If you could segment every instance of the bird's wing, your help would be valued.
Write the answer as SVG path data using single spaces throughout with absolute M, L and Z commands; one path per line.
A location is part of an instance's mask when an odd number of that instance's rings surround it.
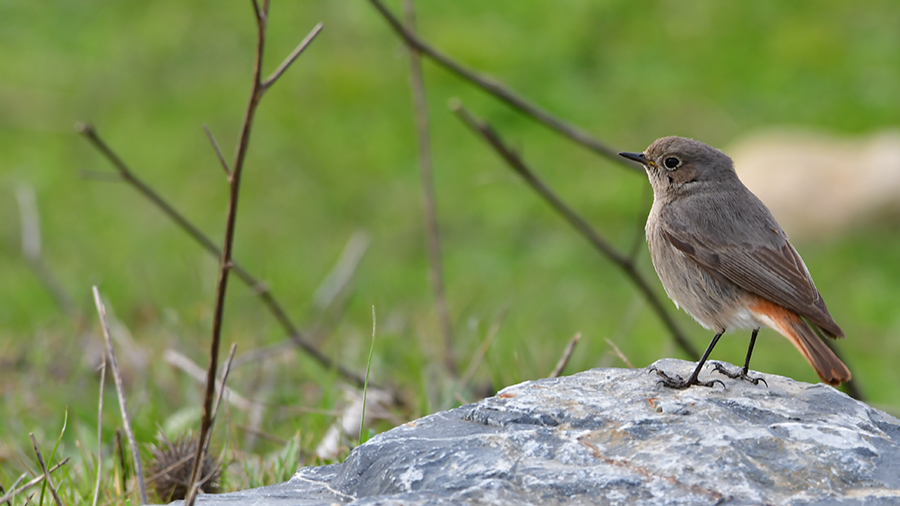
M 674 247 L 684 253 L 717 279 L 725 279 L 746 290 L 793 311 L 805 317 L 828 333 L 838 337 L 844 335 L 829 313 L 801 257 L 781 231 L 778 238 L 766 246 L 756 246 L 749 243 L 735 243 L 719 245 L 712 245 L 695 234 L 687 226 L 672 220 L 664 229 L 665 236 Z

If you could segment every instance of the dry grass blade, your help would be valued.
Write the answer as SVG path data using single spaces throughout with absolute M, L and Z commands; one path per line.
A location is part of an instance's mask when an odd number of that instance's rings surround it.
M 10 501 L 20 494 L 34 486 L 42 482 L 45 478 L 44 474 L 41 474 L 18 488 L 14 488 L 21 480 L 22 478 L 16 481 L 12 487 L 12 490 L 0 497 L 0 503 L 6 503 Z M 70 458 L 66 457 L 57 464 L 49 469 L 49 473 L 53 473 L 56 470 L 69 462 Z
M 477 118 L 457 102 L 450 107 L 463 122 L 486 141 L 514 171 L 520 175 L 546 202 L 599 251 L 619 267 L 646 298 L 679 347 L 693 360 L 699 360 L 699 354 L 683 333 L 642 274 L 638 271 L 633 261 L 616 249 L 604 238 L 583 218 L 566 205 L 521 159 L 518 154 L 509 148 L 489 125 Z
M 614 342 L 607 338 L 605 338 L 605 342 L 612 347 L 615 354 L 630 368 L 635 368 L 631 361 L 627 358 L 621 350 Z
M 127 410 L 124 389 L 119 371 L 117 362 L 110 335 L 109 327 L 106 316 L 106 310 L 101 298 L 98 288 L 94 285 L 93 290 L 94 299 L 100 320 L 106 344 L 109 363 L 112 370 L 125 431 L 131 448 L 134 470 L 140 496 L 141 504 L 147 504 L 148 500 L 144 481 L 143 470 L 136 442 Z
M 637 172 L 643 173 L 642 168 L 638 165 L 624 160 L 617 155 L 618 151 L 610 148 L 590 135 L 585 131 L 562 120 L 524 98 L 505 86 L 495 81 L 470 70 L 426 43 L 414 33 L 405 27 L 400 22 L 384 5 L 380 0 L 370 0 L 371 3 L 404 41 L 444 68 L 461 77 L 569 139 L 605 157 L 615 163 Z
M 98 499 L 101 480 L 102 460 L 102 425 L 103 403 L 103 398 L 107 360 L 107 355 L 104 353 L 101 367 L 101 371 L 98 406 L 98 446 L 96 478 L 92 502 L 92 506 L 96 506 Z
M 573 353 L 575 347 L 581 338 L 581 333 L 579 332 L 572 337 L 568 343 L 554 369 L 548 377 L 553 378 L 559 377 L 568 363 Z
M 34 450 L 42 470 L 45 481 L 57 505 L 58 506 L 64 506 L 53 483 L 48 469 L 39 448 L 33 433 L 29 434 Z

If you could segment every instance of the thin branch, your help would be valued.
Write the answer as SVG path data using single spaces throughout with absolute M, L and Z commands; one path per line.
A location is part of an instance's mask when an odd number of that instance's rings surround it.
M 163 198 L 152 188 L 137 176 L 105 142 L 91 124 L 79 123 L 77 128 L 106 159 L 116 168 L 122 179 L 128 183 L 158 208 L 210 254 L 218 258 L 222 258 L 222 251 L 212 240 Z M 339 375 L 361 388 L 365 380 L 362 375 L 335 362 L 321 352 L 299 329 L 291 320 L 265 283 L 258 280 L 232 258 L 231 270 L 248 286 L 257 294 L 285 331 L 293 343 L 326 369 L 334 369 Z
M 307 47 L 316 37 L 323 28 L 323 25 L 320 21 L 294 50 L 262 84 L 263 88 L 267 91 L 276 81 L 304 51 Z
M 96 506 L 98 499 L 101 480 L 102 460 L 102 452 L 103 448 L 102 435 L 103 396 L 104 391 L 105 377 L 107 365 L 107 354 L 104 353 L 101 367 L 101 371 L 98 406 L 98 440 L 97 473 L 93 495 L 92 506 Z
M 581 333 L 579 332 L 572 337 L 568 343 L 554 369 L 548 377 L 551 378 L 556 378 L 560 376 L 568 363 L 573 353 L 575 347 L 581 338 Z
M 567 138 L 605 157 L 609 160 L 637 172 L 644 173 L 638 164 L 625 160 L 618 156 L 618 152 L 593 137 L 589 133 L 560 119 L 501 84 L 463 66 L 434 48 L 402 25 L 398 19 L 388 10 L 380 0 L 369 1 L 391 26 L 395 32 L 409 44 L 441 66 L 536 120 Z
M 432 171 L 429 123 L 428 112 L 421 67 L 421 56 L 419 50 L 411 44 L 407 44 L 410 54 L 411 71 L 410 80 L 415 109 L 418 138 L 419 171 L 422 182 L 422 192 L 429 257 L 429 272 L 433 294 L 443 337 L 444 365 L 450 375 L 455 378 L 459 374 L 453 350 L 453 330 L 446 299 L 442 269 L 442 260 L 439 231 L 438 227 Z M 415 33 L 415 14 L 412 0 L 405 0 L 405 6 L 408 32 Z
M 57 506 L 64 506 L 53 483 L 48 469 L 39 448 L 35 437 L 33 433 L 30 433 L 29 435 L 33 444 L 33 448 L 34 450 L 43 473 L 44 478 L 48 488 L 49 488 Z
M 76 129 L 89 140 L 94 147 L 115 167 L 122 178 L 160 209 L 181 228 L 208 251 L 220 257 L 220 250 L 209 238 L 166 201 L 154 190 L 142 180 L 135 175 L 121 159 L 106 143 L 99 135 L 93 125 L 78 122 Z
M 124 389 L 111 339 L 109 327 L 106 316 L 106 310 L 97 287 L 93 286 L 94 301 L 97 309 L 105 340 L 109 362 L 113 375 L 118 397 L 124 427 L 131 449 L 134 469 L 140 495 L 141 504 L 147 504 L 148 502 L 142 466 L 136 442 L 127 410 Z
M 224 312 L 225 297 L 232 263 L 231 257 L 236 226 L 237 208 L 244 163 L 249 143 L 253 120 L 259 103 L 262 97 L 261 75 L 265 41 L 267 11 L 265 4 L 261 13 L 254 0 L 257 14 L 257 41 L 253 74 L 253 84 L 242 122 L 232 171 L 229 180 L 229 195 L 222 252 L 220 259 L 214 308 L 204 404 L 198 445 L 187 486 L 186 506 L 192 506 L 196 498 L 196 492 L 206 450 L 204 443 L 211 432 L 213 423 L 212 412 Z
M 700 358 L 697 351 L 678 326 L 650 285 L 637 269 L 632 260 L 616 249 L 587 223 L 584 219 L 573 211 L 528 168 L 517 154 L 507 147 L 490 125 L 475 117 L 460 104 L 456 103 L 450 107 L 462 121 L 485 140 L 507 163 L 518 174 L 558 213 L 599 251 L 620 268 L 646 298 L 679 347 L 693 360 Z
M 226 177 L 230 179 L 231 175 L 231 171 L 225 158 L 213 134 L 209 128 L 208 125 L 204 124 L 203 127 L 209 141 L 226 175 Z
M 258 24 L 264 23 L 265 18 L 265 14 L 261 10 L 257 0 L 251 0 L 253 5 L 254 10 L 254 14 Z
M 45 475 L 41 474 L 18 488 L 16 488 L 14 483 L 13 489 L 1 497 L 0 498 L 0 504 L 10 501 L 18 495 L 36 485 L 40 483 L 45 479 Z M 71 457 L 65 457 L 64 459 L 54 466 L 49 469 L 49 473 L 52 473 L 62 466 L 68 463 Z M 16 485 L 19 481 L 21 480 L 17 480 Z
M 266 90 L 266 86 L 261 77 L 265 44 L 269 0 L 264 0 L 261 12 L 254 0 L 257 16 L 257 40 L 251 92 L 242 121 L 229 184 L 229 195 L 224 237 L 215 299 L 210 350 L 209 355 L 210 361 L 207 372 L 206 391 L 198 446 L 187 489 L 186 506 L 192 506 L 196 497 L 196 491 L 200 478 L 199 474 L 206 451 L 204 443 L 211 433 L 214 421 L 212 407 L 223 321 L 225 297 L 232 263 L 232 251 L 234 240 L 241 179 L 251 134 L 253 122 L 260 101 Z M 318 33 L 314 28 L 313 32 Z

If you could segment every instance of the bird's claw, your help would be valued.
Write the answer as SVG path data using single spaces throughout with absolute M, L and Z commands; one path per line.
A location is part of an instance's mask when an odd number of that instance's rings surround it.
M 656 372 L 662 379 L 656 383 L 670 388 L 683 390 L 695 385 L 697 386 L 712 387 L 717 383 L 722 385 L 725 389 L 725 383 L 718 379 L 706 382 L 699 381 L 699 379 L 694 377 L 684 380 L 680 375 L 670 376 L 661 370 L 655 367 L 648 368 L 648 372 Z
M 750 377 L 745 370 L 741 369 L 737 372 L 730 372 L 718 362 L 712 362 L 715 371 L 728 377 L 734 379 L 740 379 L 751 383 L 757 386 L 761 381 L 768 389 L 768 385 L 765 379 L 761 377 Z

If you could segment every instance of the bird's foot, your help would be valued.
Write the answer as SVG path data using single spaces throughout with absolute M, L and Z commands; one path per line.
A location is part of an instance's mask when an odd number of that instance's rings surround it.
M 670 388 L 683 390 L 695 385 L 707 387 L 713 387 L 716 383 L 721 384 L 724 389 L 726 385 L 720 380 L 714 380 L 707 382 L 700 381 L 697 377 L 693 376 L 685 381 L 680 375 L 670 376 L 661 370 L 655 367 L 650 367 L 647 371 L 654 372 L 662 378 L 658 383 Z
M 736 372 L 730 372 L 718 362 L 713 362 L 713 364 L 715 371 L 728 377 L 734 379 L 738 379 L 750 382 L 755 385 L 757 385 L 761 382 L 765 384 L 767 388 L 768 385 L 765 379 L 761 377 L 752 377 L 747 374 L 748 371 L 744 369 L 740 369 Z

